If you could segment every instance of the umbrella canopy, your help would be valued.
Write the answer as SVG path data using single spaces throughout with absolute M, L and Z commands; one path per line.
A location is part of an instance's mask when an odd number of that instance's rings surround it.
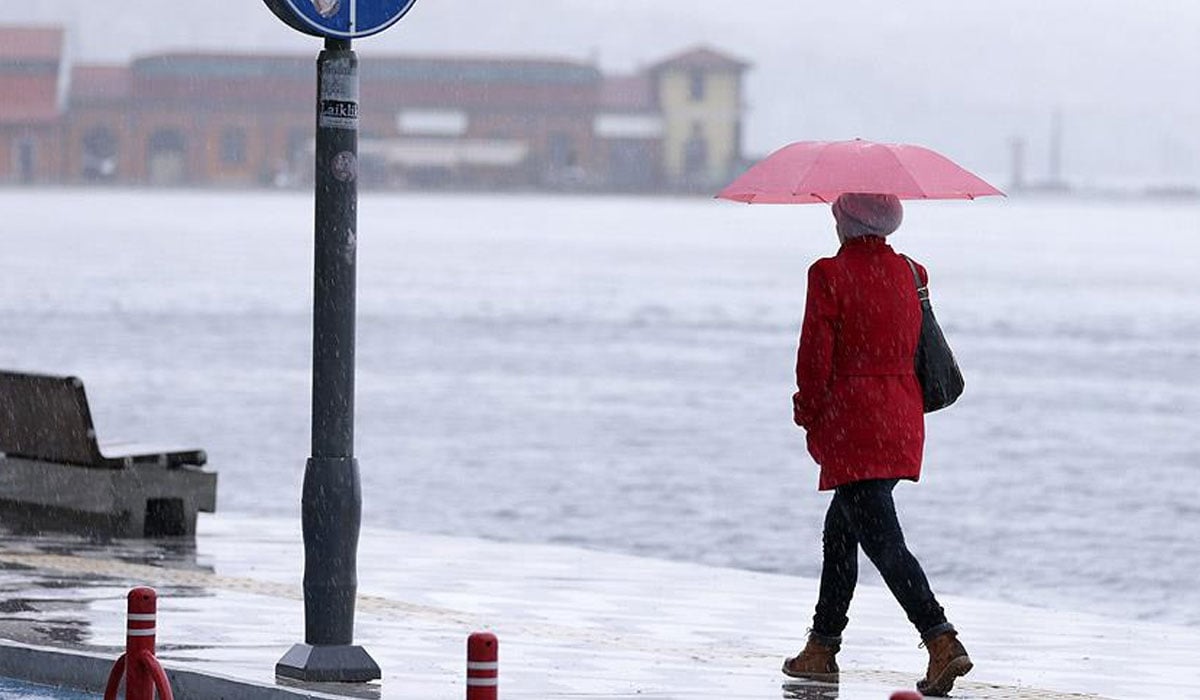
M 781 148 L 753 166 L 720 192 L 716 197 L 746 203 L 830 203 L 845 192 L 891 194 L 903 199 L 973 199 L 980 196 L 1003 195 L 1001 191 L 936 152 L 920 146 L 901 144 L 883 144 L 858 139 L 838 142 L 797 142 Z

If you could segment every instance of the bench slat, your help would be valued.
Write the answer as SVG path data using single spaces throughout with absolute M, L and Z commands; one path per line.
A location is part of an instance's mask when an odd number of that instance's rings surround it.
M 82 381 L 77 378 L 0 371 L 0 452 L 13 457 L 95 468 L 119 469 L 134 463 L 160 463 L 168 467 L 206 464 L 206 455 L 203 450 L 130 443 L 98 443 Z

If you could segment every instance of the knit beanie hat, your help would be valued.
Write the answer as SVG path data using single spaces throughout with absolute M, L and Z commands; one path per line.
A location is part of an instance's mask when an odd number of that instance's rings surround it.
M 836 198 L 832 208 L 833 214 L 840 225 L 839 229 L 847 239 L 870 235 L 885 237 L 899 228 L 903 218 L 903 208 L 897 196 L 889 194 L 845 193 Z

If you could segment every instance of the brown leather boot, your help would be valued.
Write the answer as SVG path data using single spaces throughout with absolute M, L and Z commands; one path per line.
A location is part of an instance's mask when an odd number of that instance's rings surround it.
M 947 631 L 925 642 L 930 658 L 926 677 L 917 683 L 917 689 L 926 696 L 945 696 L 952 690 L 955 679 L 966 674 L 972 669 L 973 665 L 963 645 L 959 642 L 955 631 Z
M 840 642 L 829 638 L 820 639 L 815 635 L 810 635 L 805 647 L 798 656 L 787 658 L 783 663 L 782 672 L 790 677 L 828 683 L 839 683 L 839 669 L 834 657 L 840 648 Z

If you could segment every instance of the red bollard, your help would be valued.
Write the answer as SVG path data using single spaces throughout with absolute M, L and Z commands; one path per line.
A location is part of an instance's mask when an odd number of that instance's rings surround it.
M 467 665 L 466 700 L 498 700 L 498 641 L 494 634 L 483 632 L 476 632 L 469 636 L 467 644 Z
M 895 691 L 890 697 L 890 700 L 924 700 L 924 695 L 919 692 L 911 690 Z
M 125 681 L 125 700 L 154 700 L 156 688 L 159 700 L 173 700 L 173 695 L 165 673 L 155 656 L 156 622 L 156 591 L 147 587 L 136 587 L 128 593 L 127 640 L 126 652 L 119 657 L 109 675 L 103 700 L 117 700 L 119 687 L 123 676 Z

